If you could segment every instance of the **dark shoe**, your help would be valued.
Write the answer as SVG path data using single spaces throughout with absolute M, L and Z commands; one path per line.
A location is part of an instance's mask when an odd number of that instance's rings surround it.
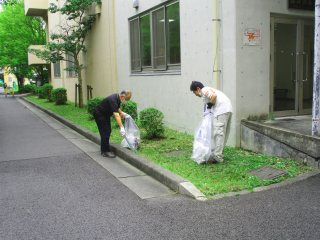
M 117 156 L 112 152 L 105 152 L 100 154 L 104 157 L 110 158 L 114 158 Z
M 213 164 L 218 162 L 215 158 L 215 157 L 211 155 L 207 161 L 207 163 L 212 163 Z

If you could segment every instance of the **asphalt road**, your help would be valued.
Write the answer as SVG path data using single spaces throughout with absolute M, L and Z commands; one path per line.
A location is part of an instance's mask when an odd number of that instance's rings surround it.
M 320 176 L 318 175 L 292 185 L 257 193 L 203 202 L 177 195 L 142 200 L 140 198 L 82 151 L 26 108 L 15 98 L 0 96 L 0 240 L 39 239 L 161 239 L 309 239 L 320 239 Z

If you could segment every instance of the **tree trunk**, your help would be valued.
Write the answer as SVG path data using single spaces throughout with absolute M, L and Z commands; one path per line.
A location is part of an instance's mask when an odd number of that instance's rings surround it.
M 75 59 L 77 71 L 78 76 L 79 92 L 79 107 L 82 108 L 83 106 L 83 98 L 82 83 L 82 70 L 80 66 L 80 64 L 77 58 Z
M 312 127 L 312 135 L 316 136 L 320 136 L 320 0 L 316 0 L 315 5 L 315 29 L 314 58 L 314 69 L 313 90 L 313 96 Z
M 20 76 L 17 77 L 18 86 L 19 92 L 20 90 L 23 86 L 24 82 L 24 77 Z

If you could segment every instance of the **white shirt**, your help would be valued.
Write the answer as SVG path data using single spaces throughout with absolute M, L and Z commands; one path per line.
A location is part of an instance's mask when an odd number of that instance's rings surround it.
M 206 104 L 210 102 L 210 98 L 215 92 L 217 96 L 216 98 L 216 102 L 212 107 L 210 112 L 212 112 L 214 116 L 217 116 L 225 113 L 232 112 L 232 107 L 230 99 L 222 92 L 216 89 L 209 87 L 203 87 L 201 90 L 202 98 L 205 104 L 204 107 L 206 111 Z

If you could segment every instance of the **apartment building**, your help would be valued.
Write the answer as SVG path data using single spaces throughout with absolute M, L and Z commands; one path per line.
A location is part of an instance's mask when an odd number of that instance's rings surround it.
M 133 100 L 137 102 L 140 110 L 147 107 L 156 107 L 164 113 L 166 122 L 169 126 L 183 131 L 192 132 L 200 121 L 203 107 L 200 99 L 196 98 L 189 89 L 191 81 L 196 80 L 221 90 L 231 99 L 234 109 L 230 136 L 228 144 L 235 146 L 240 145 L 240 121 L 251 116 L 271 115 L 276 116 L 285 116 L 311 114 L 312 98 L 314 18 L 314 0 L 204 0 L 200 2 L 195 0 L 135 0 L 131 1 L 121 0 L 102 0 L 102 4 L 94 9 L 100 14 L 87 40 L 88 52 L 81 57 L 86 66 L 83 86 L 89 85 L 93 87 L 93 96 L 104 96 L 122 89 L 131 89 L 133 93 Z M 48 14 L 48 5 L 51 1 L 57 4 L 64 4 L 62 0 L 25 0 L 26 14 L 36 16 L 43 15 L 47 20 L 49 34 L 53 32 L 61 20 L 61 16 Z M 51 81 L 54 87 L 67 87 L 69 99 L 74 99 L 74 85 L 77 79 L 71 74 L 64 71 L 65 66 L 62 62 L 51 66 Z

